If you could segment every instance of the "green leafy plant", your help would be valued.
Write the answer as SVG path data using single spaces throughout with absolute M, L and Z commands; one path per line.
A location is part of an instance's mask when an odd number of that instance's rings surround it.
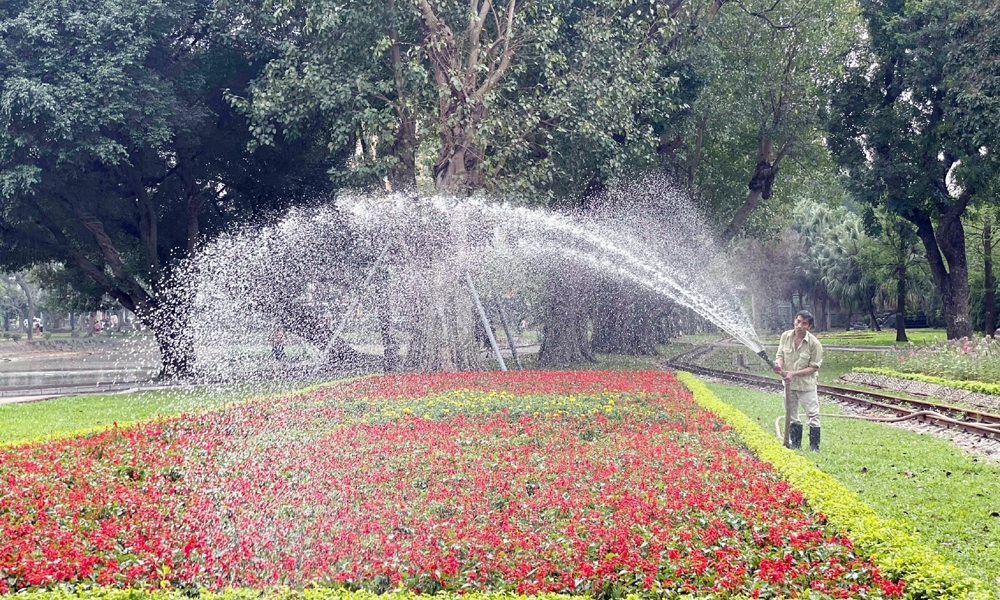
M 1000 382 L 1000 342 L 988 337 L 982 338 L 965 338 L 915 345 L 900 346 L 891 351 L 880 354 L 878 363 L 873 366 L 904 373 L 911 373 L 939 377 L 944 379 L 991 383 Z

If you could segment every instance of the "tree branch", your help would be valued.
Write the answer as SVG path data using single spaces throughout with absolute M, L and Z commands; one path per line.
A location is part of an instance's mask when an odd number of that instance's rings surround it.
M 467 35 L 469 42 L 469 55 L 467 63 L 467 76 L 474 79 L 479 62 L 480 52 L 479 53 L 480 35 L 492 7 L 492 0 L 484 0 L 478 14 L 470 23 Z M 471 0 L 471 13 L 476 14 L 475 10 L 478 0 Z
M 780 2 L 780 0 L 775 0 L 774 4 L 768 9 L 764 11 L 753 11 L 741 0 L 731 0 L 747 14 L 754 17 L 759 18 L 767 23 L 772 29 L 779 30 L 786 30 L 793 29 L 799 25 L 802 21 L 786 25 L 780 25 L 773 22 L 767 14 L 774 11 Z
M 503 35 L 504 47 L 499 67 L 489 76 L 484 84 L 476 91 L 475 96 L 477 101 L 481 101 L 487 91 L 495 87 L 509 66 L 510 60 L 513 54 L 512 41 L 512 32 L 514 16 L 516 8 L 516 0 L 510 0 L 507 10 L 508 12 L 507 16 L 506 31 Z

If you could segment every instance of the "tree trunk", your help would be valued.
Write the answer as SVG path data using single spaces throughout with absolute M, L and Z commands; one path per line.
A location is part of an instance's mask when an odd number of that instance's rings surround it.
M 391 307 L 392 303 L 389 297 L 389 285 L 383 276 L 376 280 L 376 304 L 377 316 L 383 349 L 383 368 L 386 373 L 398 372 L 401 368 L 401 361 L 398 343 L 392 335 Z
M 185 192 L 186 252 L 189 258 L 193 256 L 200 241 L 200 215 L 205 203 L 205 199 L 194 173 L 193 160 L 190 149 L 182 148 L 177 151 L 179 163 L 177 170 L 178 176 L 184 186 Z
M 828 300 L 824 294 L 817 293 L 815 298 L 816 308 L 816 314 L 814 315 L 817 322 L 817 329 L 821 332 L 830 330 L 829 329 Z
M 27 298 L 28 305 L 27 324 L 27 337 L 28 341 L 33 341 L 33 325 L 35 310 L 35 305 L 33 296 L 29 287 L 20 274 L 15 274 L 15 279 Z
M 121 255 L 99 218 L 83 210 L 70 199 L 63 197 L 59 199 L 70 213 L 90 232 L 103 260 L 96 263 L 73 244 L 59 226 L 47 221 L 43 223 L 61 247 L 70 249 L 70 255 L 74 263 L 82 270 L 106 293 L 135 315 L 140 322 L 153 333 L 160 351 L 162 367 L 157 379 L 183 378 L 192 375 L 193 359 L 193 343 L 188 332 L 187 321 L 190 303 L 187 299 L 176 297 L 166 301 L 170 293 L 161 279 L 156 252 L 157 241 L 155 210 L 140 207 L 143 216 L 140 220 L 141 239 L 149 261 L 150 273 L 156 273 L 155 281 L 146 283 L 155 291 L 149 292 L 131 272 L 127 271 Z M 139 197 L 149 200 L 145 188 L 138 190 Z M 88 337 L 94 334 L 92 321 L 87 332 Z M 127 172 L 136 179 L 135 170 L 128 167 Z M 38 207 L 38 214 L 46 213 Z
M 410 343 L 404 363 L 406 370 L 421 372 L 479 370 L 484 366 L 474 337 L 476 320 L 473 303 L 468 291 L 451 273 L 448 268 L 432 268 L 423 271 L 422 279 L 412 287 L 418 291 L 408 301 L 415 309 Z
M 956 206 L 941 216 L 936 233 L 930 218 L 926 213 L 916 212 L 911 220 L 917 227 L 918 234 L 924 246 L 934 280 L 942 299 L 948 339 L 972 338 L 973 332 L 969 317 L 969 288 L 964 228 L 961 222 L 961 215 L 964 210 L 964 203 L 956 202 Z
M 416 119 L 412 109 L 408 107 L 407 92 L 405 83 L 398 31 L 395 26 L 395 0 L 386 0 L 384 15 L 386 26 L 386 33 L 390 41 L 389 54 L 396 94 L 394 106 L 398 116 L 398 127 L 389 155 L 395 159 L 387 175 L 390 190 L 403 192 L 416 190 L 416 162 L 415 157 L 418 144 Z
M 416 189 L 416 149 L 418 143 L 416 121 L 412 118 L 401 117 L 393 144 L 390 150 L 390 155 L 394 158 L 394 162 L 389 171 L 387 177 L 391 190 L 402 192 L 412 191 Z
M 433 168 L 436 189 L 441 192 L 462 194 L 482 187 L 485 150 L 477 142 L 478 129 L 486 115 L 485 100 L 509 68 L 515 50 L 513 32 L 517 2 L 510 0 L 502 14 L 493 4 L 493 0 L 473 0 L 466 30 L 458 36 L 441 20 L 428 0 L 417 0 L 424 36 L 424 49 L 429 59 L 438 94 L 438 117 L 441 150 Z M 496 21 L 496 29 L 488 27 L 487 20 L 492 16 Z M 484 33 L 494 39 L 483 39 Z
M 985 335 L 993 337 L 996 330 L 995 298 L 996 290 L 996 283 L 994 277 L 992 263 L 992 217 L 988 212 L 984 218 L 983 240 L 984 248 L 984 275 L 985 295 L 984 299 L 985 311 Z
M 868 308 L 871 325 L 871 329 L 875 331 L 881 331 L 881 328 L 879 324 L 875 312 L 875 308 L 873 300 L 869 300 L 868 304 Z
M 595 361 L 588 334 L 588 320 L 589 312 L 586 299 L 586 295 L 583 291 L 584 281 L 582 277 L 564 277 L 558 276 L 549 278 L 549 294 L 543 328 L 543 337 L 538 360 L 539 366 L 546 368 L 566 368 L 582 363 Z
M 767 134 L 762 131 L 759 138 L 757 162 L 754 172 L 748 185 L 749 191 L 747 197 L 719 238 L 723 243 L 727 243 L 736 237 L 742 229 L 751 214 L 761 201 L 770 199 L 774 180 L 778 171 L 778 165 L 792 144 L 792 140 L 788 141 L 775 156 L 773 149 L 773 141 Z
M 481 106 L 468 108 L 461 106 L 441 112 L 441 148 L 438 158 L 433 167 L 433 176 L 435 183 L 435 189 L 441 192 L 463 194 L 482 188 L 484 183 L 483 169 L 484 153 L 483 149 L 478 147 L 474 140 L 481 116 L 486 110 Z M 468 112 L 479 113 L 478 117 L 474 116 L 470 117 L 463 114 Z
M 619 282 L 607 281 L 599 284 L 594 304 L 593 335 L 590 346 L 596 352 L 634 356 L 648 356 L 657 354 L 654 323 L 656 315 L 656 306 L 647 295 L 627 287 Z
M 906 275 L 907 277 L 905 255 L 905 239 L 901 234 L 900 239 L 900 255 L 896 258 L 900 261 L 897 264 L 897 287 L 896 316 L 896 343 L 902 343 L 909 342 L 905 330 Z
M 152 331 L 160 353 L 161 361 L 161 369 L 156 379 L 163 380 L 183 379 L 193 375 L 194 357 L 194 345 L 189 332 L 187 311 L 179 310 L 172 307 L 158 307 L 152 310 L 133 310 L 142 324 Z

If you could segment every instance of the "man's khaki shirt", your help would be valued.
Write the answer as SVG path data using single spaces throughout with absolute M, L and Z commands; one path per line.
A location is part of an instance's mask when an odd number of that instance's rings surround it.
M 782 359 L 784 371 L 797 371 L 809 367 L 820 368 L 822 363 L 822 345 L 812 333 L 807 331 L 805 336 L 798 348 L 795 348 L 794 339 L 794 330 L 789 330 L 782 334 L 775 360 Z M 791 378 L 790 389 L 797 391 L 812 391 L 817 389 L 817 372 L 806 375 L 795 376 Z

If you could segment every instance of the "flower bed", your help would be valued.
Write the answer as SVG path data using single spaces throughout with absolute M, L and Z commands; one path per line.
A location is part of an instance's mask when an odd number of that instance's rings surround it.
M 987 336 L 983 338 L 973 337 L 919 344 L 897 345 L 890 351 L 877 354 L 875 366 L 901 372 L 934 377 L 955 381 L 968 381 L 972 386 L 964 388 L 988 394 L 997 392 L 991 391 L 990 385 L 1000 380 L 1000 341 Z
M 734 433 L 666 373 L 571 372 L 402 376 L 363 379 L 280 400 L 256 401 L 220 410 L 69 439 L 0 449 L 0 592 L 64 582 L 222 589 L 227 587 L 322 586 L 355 589 L 472 592 L 581 593 L 610 598 L 633 592 L 743 594 L 753 597 L 801 595 L 809 589 L 836 597 L 900 595 L 902 585 L 883 579 L 876 568 L 855 556 L 849 539 L 824 532 L 823 516 L 810 513 L 797 493 L 769 467 L 739 447 Z

